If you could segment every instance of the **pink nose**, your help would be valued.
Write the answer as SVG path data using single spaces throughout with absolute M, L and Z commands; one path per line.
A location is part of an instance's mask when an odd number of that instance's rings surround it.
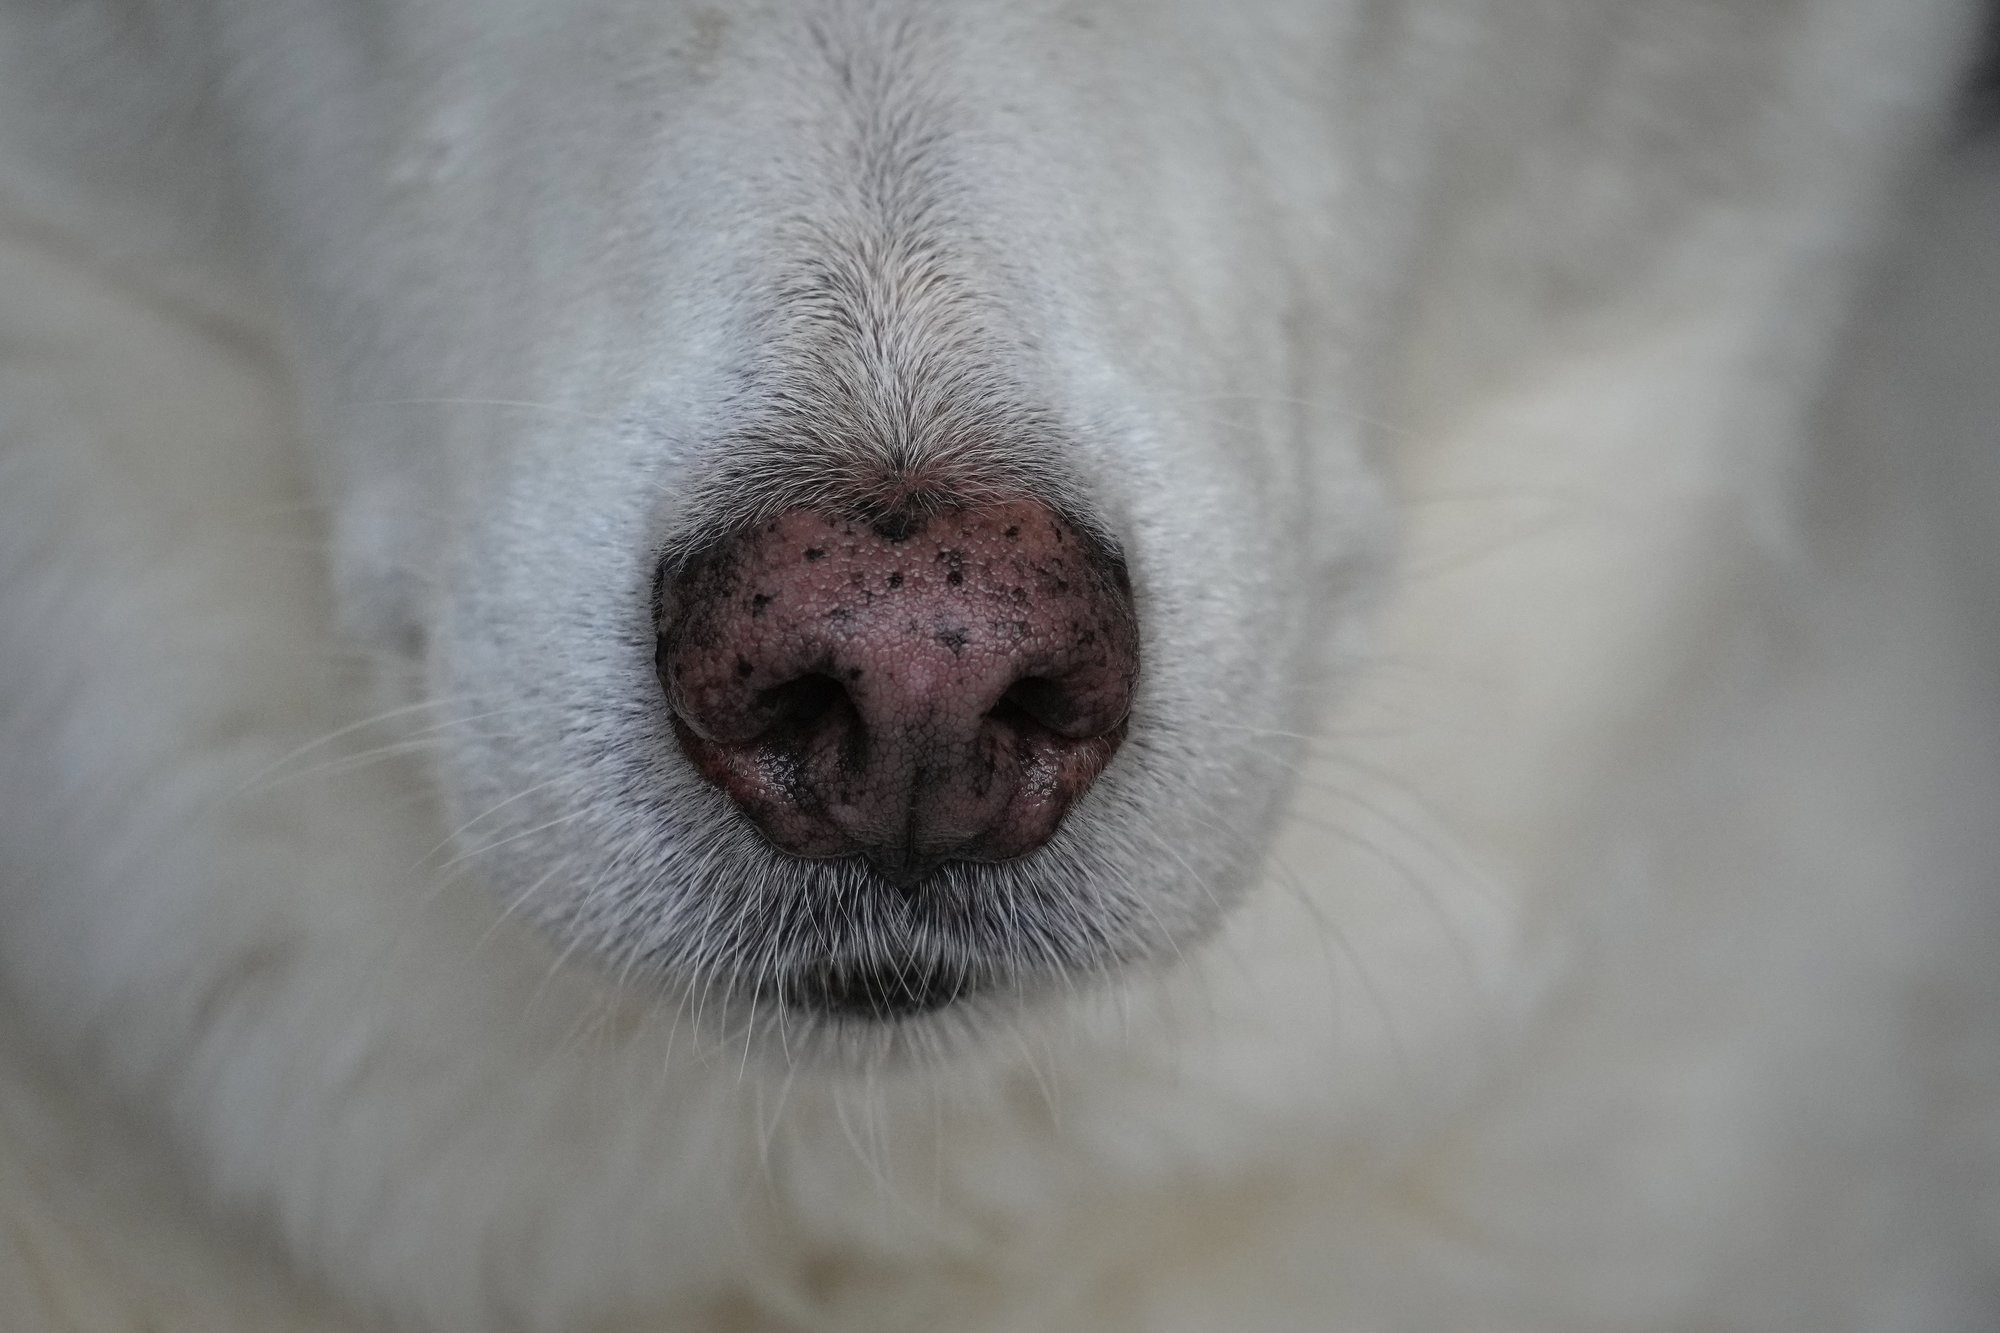
M 666 590 L 658 660 L 682 747 L 702 774 L 731 797 L 780 850 L 811 857 L 866 855 L 889 879 L 909 883 L 944 859 L 1004 859 L 1040 847 L 1118 749 L 1138 669 L 1137 623 L 1122 565 L 1045 505 L 1016 501 L 936 513 L 891 527 L 796 509 L 722 544 L 688 567 Z

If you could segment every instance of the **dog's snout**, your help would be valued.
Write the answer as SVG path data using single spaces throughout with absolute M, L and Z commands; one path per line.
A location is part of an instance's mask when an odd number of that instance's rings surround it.
M 1138 667 L 1138 626 L 1123 566 L 1076 527 L 1039 502 L 1011 501 L 874 523 L 795 509 L 722 543 L 670 579 L 663 600 L 658 662 L 680 743 L 700 772 L 729 795 L 779 849 L 805 857 L 866 856 L 892 881 L 912 881 L 945 859 L 1004 860 L 1039 848 L 1108 763 L 1122 738 Z

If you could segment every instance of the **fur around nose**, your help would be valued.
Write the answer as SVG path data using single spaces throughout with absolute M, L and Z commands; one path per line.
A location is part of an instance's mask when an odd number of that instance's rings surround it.
M 686 567 L 664 590 L 658 662 L 682 747 L 700 772 L 731 797 L 779 849 L 805 857 L 865 856 L 895 882 L 915 880 L 944 859 L 1004 859 L 1043 845 L 1119 746 L 1138 668 L 1138 628 L 1123 564 L 1048 507 L 1021 500 L 874 523 L 796 508 L 723 542 Z

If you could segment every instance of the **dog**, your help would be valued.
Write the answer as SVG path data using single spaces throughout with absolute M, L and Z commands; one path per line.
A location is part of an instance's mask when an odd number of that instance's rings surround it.
M 1906 212 L 1960 96 L 1981 15 L 1959 0 L 1263 0 L 1254 4 L 360 0 L 13 0 L 0 13 L 0 963 L 9 1015 L 0 1078 L 6 1328 L 569 1330 L 1974 1329 L 2000 1323 L 1993 801 L 2000 790 L 1980 562 L 1992 420 L 1981 385 L 1980 187 L 1940 188 L 1935 236 Z

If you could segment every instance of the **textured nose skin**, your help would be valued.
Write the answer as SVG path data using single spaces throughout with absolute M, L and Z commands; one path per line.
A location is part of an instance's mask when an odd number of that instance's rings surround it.
M 910 882 L 946 858 L 997 860 L 1029 852 L 1050 838 L 1068 809 L 1106 766 L 1121 740 L 1138 668 L 1138 631 L 1123 565 L 1049 508 L 1027 500 L 936 512 L 891 526 L 794 509 L 724 542 L 688 565 L 664 591 L 658 663 L 682 747 L 701 773 L 730 796 L 778 848 L 805 857 L 864 855 L 892 880 Z

